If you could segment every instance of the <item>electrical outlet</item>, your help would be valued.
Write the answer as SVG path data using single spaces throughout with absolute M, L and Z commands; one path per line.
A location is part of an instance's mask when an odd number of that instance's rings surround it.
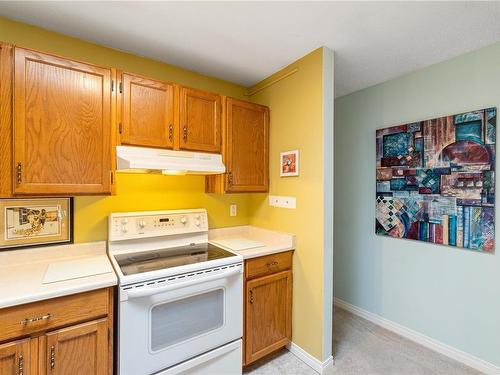
M 295 209 L 296 207 L 296 198 L 294 197 L 278 196 L 271 196 L 270 194 L 269 199 L 269 205 L 272 206 L 284 208 Z
M 237 216 L 237 205 L 235 204 L 231 204 L 230 207 L 230 216 Z

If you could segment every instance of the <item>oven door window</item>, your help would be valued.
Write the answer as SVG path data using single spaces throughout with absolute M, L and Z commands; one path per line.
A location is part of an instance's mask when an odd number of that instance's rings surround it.
M 151 350 L 155 352 L 177 344 L 197 337 L 218 329 L 222 327 L 224 323 L 224 292 L 222 288 L 208 292 L 192 296 L 171 302 L 160 304 L 153 307 L 151 311 Z

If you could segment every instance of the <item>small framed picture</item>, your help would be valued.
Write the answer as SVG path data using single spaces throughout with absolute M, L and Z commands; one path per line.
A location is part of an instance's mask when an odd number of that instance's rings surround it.
M 294 150 L 292 151 L 282 152 L 280 155 L 280 177 L 295 176 L 299 176 L 299 150 Z
M 69 243 L 73 243 L 73 219 L 72 215 L 73 207 L 73 198 L 37 198 L 33 199 L 0 199 L 0 250 L 15 248 Z

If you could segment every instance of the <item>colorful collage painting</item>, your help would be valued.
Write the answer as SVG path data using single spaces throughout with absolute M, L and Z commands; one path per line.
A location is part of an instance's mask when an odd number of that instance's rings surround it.
M 489 253 L 494 253 L 495 228 L 495 169 L 496 107 L 381 129 L 376 131 L 376 233 L 380 235 L 424 241 Z

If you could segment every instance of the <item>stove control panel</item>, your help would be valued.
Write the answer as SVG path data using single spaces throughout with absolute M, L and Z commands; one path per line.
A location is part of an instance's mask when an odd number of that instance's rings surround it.
M 203 208 L 198 210 L 159 211 L 126 213 L 112 213 L 109 217 L 109 241 L 162 236 L 208 231 L 208 224 L 207 213 Z

